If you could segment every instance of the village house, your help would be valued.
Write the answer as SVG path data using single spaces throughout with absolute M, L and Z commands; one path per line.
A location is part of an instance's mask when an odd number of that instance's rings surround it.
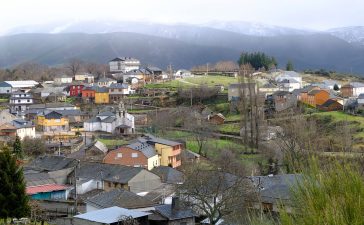
M 100 78 L 97 83 L 98 86 L 103 87 L 110 87 L 111 84 L 115 84 L 118 82 L 115 80 L 110 78 L 104 77 L 102 78 Z
M 81 82 L 77 81 L 77 82 L 74 81 L 73 83 L 69 85 L 70 95 L 72 97 L 77 97 L 81 96 L 82 92 L 83 89 L 85 85 Z
M 119 81 L 123 83 L 128 84 L 126 83 L 133 85 L 144 84 L 145 82 L 149 82 L 151 79 L 150 80 L 151 75 L 149 75 L 149 72 L 140 69 L 136 70 L 132 70 L 125 73 L 113 74 L 113 77 Z M 145 73 L 147 72 L 147 74 Z
M 302 85 L 302 76 L 298 73 L 294 71 L 284 71 L 279 74 L 279 75 L 275 77 L 275 81 L 278 83 L 280 83 L 285 80 L 296 81 L 300 84 L 300 89 Z
M 141 138 L 130 144 L 111 151 L 106 155 L 103 161 L 105 163 L 114 164 L 118 164 L 128 166 L 138 167 L 142 167 L 149 170 L 153 169 L 155 167 L 159 166 L 159 157 L 156 151 L 153 146 L 148 144 L 144 139 Z
M 77 190 L 78 194 L 83 194 L 89 191 L 96 189 L 101 189 L 105 191 L 109 191 L 115 189 L 123 189 L 135 193 L 148 192 L 153 190 L 157 188 L 162 185 L 160 177 L 152 173 L 145 169 L 138 167 L 132 167 L 114 164 L 99 163 L 93 162 L 81 162 L 80 166 L 77 170 L 76 176 L 77 178 Z M 73 173 L 69 177 L 70 182 L 74 181 L 73 180 Z
M 137 59 L 129 57 L 117 57 L 110 61 L 109 62 L 109 69 L 111 73 L 124 73 L 128 72 L 132 70 L 138 70 L 140 65 L 140 61 Z
M 279 90 L 278 86 L 272 83 L 267 83 L 263 85 L 264 86 L 259 87 L 259 91 L 260 93 L 264 93 L 266 96 L 271 95 L 275 92 Z
M 274 112 L 280 112 L 293 107 L 297 106 L 297 97 L 293 94 L 287 91 L 278 91 L 269 96 L 268 95 L 267 101 L 268 101 L 271 108 Z
M 257 87 L 256 83 L 233 83 L 235 84 L 230 84 L 228 88 L 228 100 L 231 101 L 239 101 L 240 98 L 243 93 L 245 96 L 249 96 L 250 93 L 254 95 L 257 93 Z
M 95 94 L 95 99 L 94 97 L 95 104 L 108 104 L 110 102 L 109 97 L 109 91 L 107 87 L 94 86 Z
M 82 91 L 82 94 L 81 95 L 83 99 L 87 102 L 94 102 L 95 98 L 96 91 L 95 88 L 97 86 L 85 86 Z
M 107 208 L 81 214 L 73 217 L 72 221 L 68 221 L 68 218 L 58 219 L 57 222 L 58 225 L 67 225 L 71 224 L 76 225 L 110 225 L 125 224 L 120 221 L 124 218 L 131 218 L 139 225 L 149 225 L 148 218 L 149 212 L 143 212 L 136 210 L 131 210 L 115 206 L 113 207 Z
M 65 102 L 67 97 L 64 93 L 60 92 L 53 92 L 49 94 L 45 99 L 46 102 Z
M 286 91 L 291 92 L 296 89 L 300 89 L 301 87 L 301 82 L 300 82 L 293 78 L 286 78 L 286 79 L 279 81 L 277 81 L 277 85 L 280 91 Z
M 155 210 L 152 211 L 154 215 L 149 215 L 149 217 L 150 225 L 173 225 L 177 224 L 190 225 L 195 225 L 195 213 L 190 209 L 184 207 L 178 198 L 179 197 L 174 197 L 172 200 L 172 204 L 168 205 L 163 205 L 155 206 Z
M 24 167 L 24 172 L 25 178 L 30 174 L 45 173 L 49 175 L 49 177 L 53 179 L 55 184 L 67 184 L 69 175 L 73 172 L 75 167 L 77 166 L 79 162 L 77 160 L 61 156 L 49 155 L 42 155 L 44 156 L 39 156 Z
M 89 212 L 97 210 L 111 207 L 115 206 L 124 208 L 129 209 L 136 209 L 139 211 L 148 211 L 154 209 L 155 203 L 142 196 L 140 196 L 132 192 L 128 191 L 124 189 L 113 189 L 106 192 L 102 192 L 94 196 L 87 199 L 86 202 L 86 212 Z
M 126 95 L 132 94 L 132 91 L 130 85 L 123 83 L 124 84 L 118 83 L 114 83 L 116 84 L 111 84 L 109 88 L 109 97 L 111 102 L 118 102 L 124 98 L 125 98 Z
M 54 83 L 57 84 L 67 84 L 72 83 L 73 79 L 72 77 L 65 74 L 59 74 L 55 76 L 54 79 Z
M 74 78 L 75 81 L 80 81 L 85 83 L 92 84 L 94 83 L 94 77 L 95 79 L 94 75 L 93 75 L 89 73 L 77 73 Z
M 90 132 L 100 131 L 104 132 L 113 133 L 126 134 L 130 134 L 134 133 L 135 126 L 134 123 L 134 116 L 126 112 L 126 110 L 121 109 L 115 114 L 111 112 L 103 112 L 92 118 L 91 119 L 84 122 L 84 130 Z
M 182 78 L 191 77 L 194 75 L 191 73 L 192 72 L 184 69 L 180 69 L 182 70 L 179 70 L 174 73 L 174 77 L 177 78 Z
M 22 119 L 16 119 L 12 121 L 11 120 L 10 124 L 15 127 L 16 131 L 16 135 L 22 140 L 26 137 L 31 138 L 35 138 L 36 136 L 35 130 L 35 126 L 31 121 L 27 121 Z
M 160 138 L 158 138 L 148 134 L 140 138 L 139 140 L 145 141 L 147 143 L 153 146 L 157 152 L 160 157 L 160 165 L 165 166 L 169 166 L 173 168 L 175 168 L 181 166 L 181 160 L 182 144 L 178 142 L 168 140 Z
M 20 90 L 28 91 L 37 86 L 39 83 L 33 80 L 25 80 L 21 81 L 6 81 L 0 82 L 0 94 L 9 94 L 13 92 L 22 91 Z
M 364 110 L 364 94 L 360 94 L 356 100 L 357 106 L 358 109 L 360 110 Z
M 68 132 L 69 130 L 69 119 L 61 114 L 61 113 L 54 111 L 42 111 L 44 112 L 38 114 L 37 118 L 36 123 L 38 129 L 44 132 Z
M 297 183 L 301 181 L 301 175 L 293 174 L 286 174 L 282 175 L 256 176 L 248 178 L 252 184 L 256 188 L 258 195 L 258 202 L 255 202 L 253 206 L 258 209 L 261 209 L 266 212 L 271 212 L 279 213 L 282 209 L 283 206 L 288 213 L 292 212 L 293 200 L 292 189 Z
M 351 82 L 351 83 L 343 85 L 340 90 L 342 97 L 346 98 L 349 97 L 357 97 L 361 94 L 364 93 L 364 83 L 356 82 Z
M 172 184 L 182 184 L 184 181 L 184 174 L 181 172 L 175 169 L 168 166 L 157 166 L 159 167 L 155 167 L 150 171 L 157 175 L 161 178 L 163 183 Z
M 342 104 L 335 99 L 328 99 L 326 102 L 321 105 L 318 106 L 318 109 L 324 111 L 342 111 L 343 109 L 343 104 Z
M 34 103 L 32 94 L 20 91 L 19 92 L 15 92 L 11 93 L 11 96 L 9 102 L 10 108 L 10 112 L 13 114 L 17 114 L 26 111 L 30 105 Z
M 313 90 L 309 92 L 308 91 L 307 98 L 307 102 L 305 102 L 305 103 L 314 107 L 324 104 L 330 98 L 330 94 L 328 91 L 324 90 Z
M 23 176 L 26 182 L 26 194 L 33 200 L 67 200 L 70 192 L 71 187 L 67 185 L 61 184 L 57 184 L 56 180 L 52 178 L 49 174 L 44 172 L 38 173 L 27 173 Z

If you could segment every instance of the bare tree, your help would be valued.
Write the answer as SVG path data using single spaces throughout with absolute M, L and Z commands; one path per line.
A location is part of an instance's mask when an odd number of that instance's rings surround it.
M 238 175 L 234 175 L 229 171 L 235 171 L 237 168 L 229 168 L 231 162 L 235 161 L 229 154 L 225 154 L 224 157 L 215 161 L 216 163 L 207 167 L 200 164 L 196 164 L 187 168 L 184 172 L 186 179 L 184 183 L 179 187 L 179 191 L 182 201 L 199 214 L 205 216 L 209 219 L 210 224 L 217 224 L 220 219 L 227 220 L 238 216 L 245 213 L 250 199 L 254 196 L 254 192 L 246 178 Z M 234 162 L 233 165 L 237 165 Z
M 65 68 L 70 72 L 72 76 L 74 76 L 81 70 L 83 62 L 81 60 L 74 58 L 72 59 L 70 59 L 66 65 Z

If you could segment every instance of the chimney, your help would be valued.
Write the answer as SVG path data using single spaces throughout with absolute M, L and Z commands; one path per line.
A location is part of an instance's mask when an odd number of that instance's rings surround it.
M 171 204 L 172 211 L 179 211 L 180 209 L 180 201 L 179 197 L 174 196 L 173 198 L 172 196 L 172 206 Z

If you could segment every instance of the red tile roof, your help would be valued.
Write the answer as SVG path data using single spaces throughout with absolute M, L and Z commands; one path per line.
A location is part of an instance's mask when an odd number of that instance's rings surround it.
M 29 195 L 33 195 L 33 194 L 49 192 L 56 191 L 64 190 L 68 189 L 68 186 L 64 185 L 54 184 L 47 184 L 45 185 L 34 186 L 28 187 L 26 189 L 26 194 Z

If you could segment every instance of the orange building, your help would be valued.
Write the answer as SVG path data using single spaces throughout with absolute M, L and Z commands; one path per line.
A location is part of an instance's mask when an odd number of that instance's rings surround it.
M 328 91 L 324 90 L 311 90 L 307 95 L 307 101 L 306 103 L 311 106 L 316 107 L 323 104 L 328 100 L 330 99 L 330 95 Z
M 93 99 L 95 98 L 95 94 L 96 92 L 94 88 L 92 87 L 85 87 L 82 91 L 82 97 L 85 98 Z

